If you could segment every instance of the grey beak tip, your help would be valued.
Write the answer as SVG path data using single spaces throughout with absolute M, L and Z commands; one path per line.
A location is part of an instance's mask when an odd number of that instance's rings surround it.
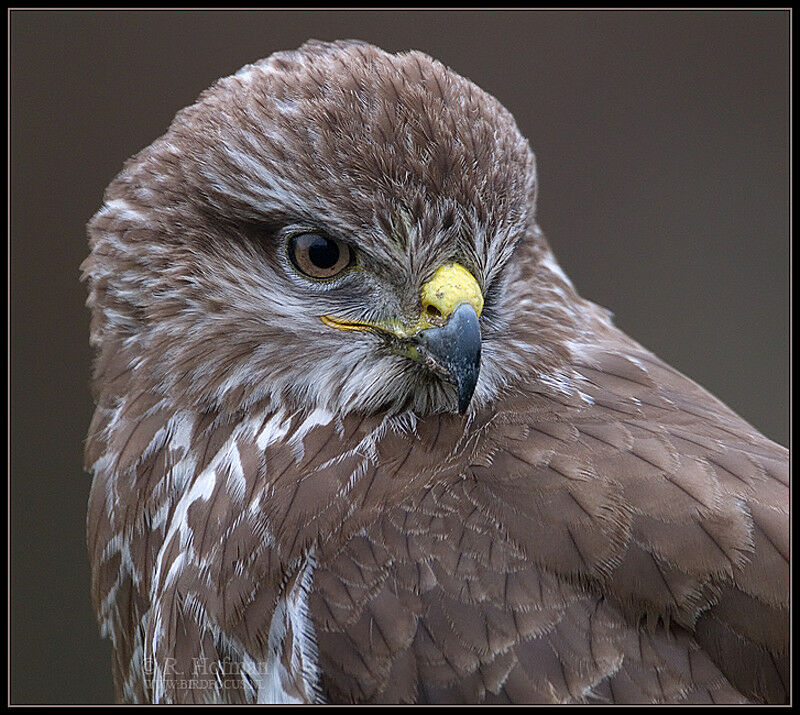
M 471 401 L 472 394 L 469 392 L 459 390 L 459 397 L 458 412 L 460 415 L 464 415 L 468 408 Z
M 419 342 L 428 354 L 446 373 L 450 381 L 456 386 L 458 401 L 458 412 L 463 415 L 467 410 L 474 392 L 480 371 L 481 337 L 477 313 L 470 304 L 462 304 L 457 307 L 443 327 L 424 330 L 419 337 Z

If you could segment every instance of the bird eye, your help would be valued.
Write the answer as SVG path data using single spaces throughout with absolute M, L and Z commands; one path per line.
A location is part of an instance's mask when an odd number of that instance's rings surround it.
M 328 279 L 336 276 L 354 263 L 353 251 L 346 243 L 317 233 L 304 233 L 291 238 L 288 245 L 288 254 L 291 261 L 296 268 L 306 276 L 318 279 Z

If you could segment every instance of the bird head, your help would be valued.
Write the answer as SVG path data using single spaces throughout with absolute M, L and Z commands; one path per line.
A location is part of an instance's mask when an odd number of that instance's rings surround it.
M 363 42 L 309 43 L 295 51 L 277 53 L 217 82 L 193 105 L 179 112 L 165 135 L 130 160 L 106 191 L 105 204 L 89 224 L 92 253 L 82 267 L 89 281 L 94 343 L 117 352 L 159 392 L 208 408 L 240 409 L 263 399 L 343 413 L 354 411 L 462 412 L 489 402 L 524 372 L 550 366 L 564 357 L 560 332 L 572 321 L 571 286 L 558 270 L 535 223 L 536 175 L 534 156 L 509 112 L 479 87 L 419 51 L 392 55 Z

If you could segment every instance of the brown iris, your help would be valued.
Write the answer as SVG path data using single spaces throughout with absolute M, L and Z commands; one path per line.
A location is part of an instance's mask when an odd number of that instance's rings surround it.
M 288 243 L 288 254 L 293 264 L 300 272 L 309 277 L 319 279 L 328 279 L 336 276 L 353 264 L 353 253 L 350 247 L 344 242 L 316 233 L 305 233 L 293 237 Z

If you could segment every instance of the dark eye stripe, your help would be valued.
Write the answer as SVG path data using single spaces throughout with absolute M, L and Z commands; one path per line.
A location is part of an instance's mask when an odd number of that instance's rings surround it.
M 345 242 L 330 238 L 318 233 L 304 233 L 291 238 L 288 245 L 288 255 L 293 264 L 300 272 L 309 277 L 320 279 L 333 278 L 352 264 L 353 255 L 352 250 Z

